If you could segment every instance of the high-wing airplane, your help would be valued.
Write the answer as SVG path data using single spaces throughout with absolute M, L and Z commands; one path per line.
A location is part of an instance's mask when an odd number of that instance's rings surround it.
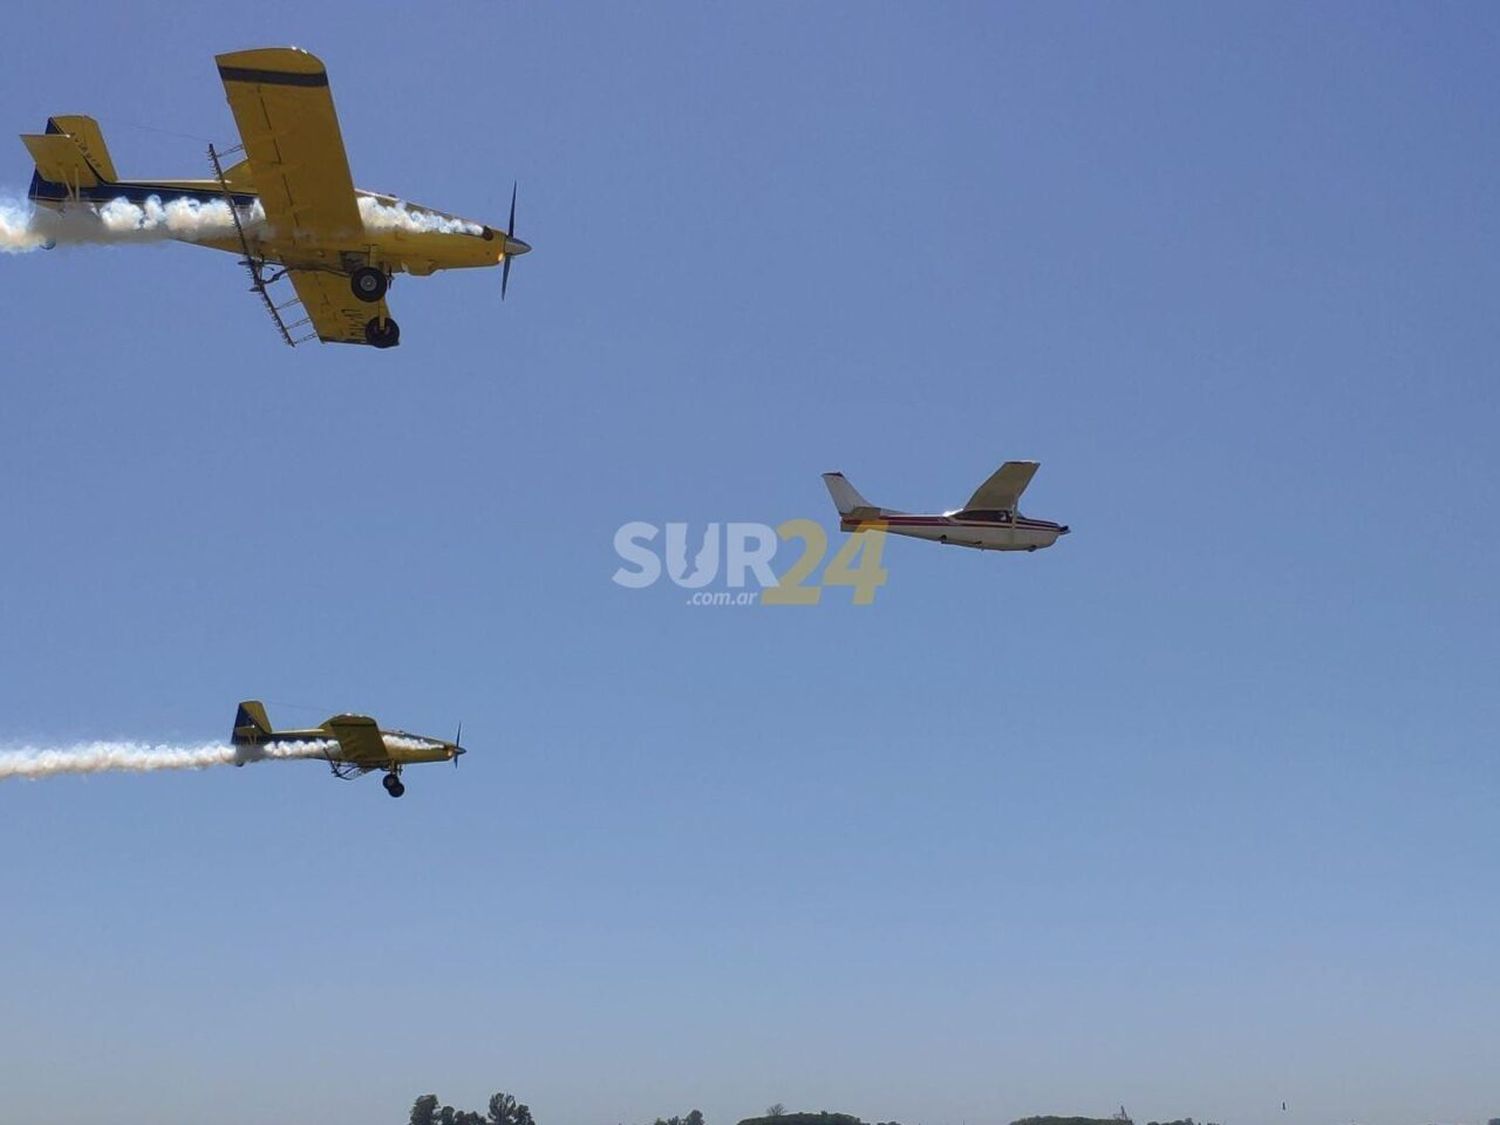
M 59 211 L 78 206 L 100 207 L 120 198 L 136 204 L 180 199 L 229 205 L 223 231 L 191 240 L 239 255 L 285 342 L 294 345 L 308 338 L 389 348 L 399 344 L 399 328 L 390 315 L 384 296 L 396 273 L 424 276 L 443 269 L 502 265 L 501 296 L 506 293 L 511 260 L 532 248 L 515 237 L 515 189 L 506 230 L 354 187 L 324 64 L 314 55 L 296 48 L 267 48 L 217 55 L 218 68 L 246 158 L 226 169 L 213 145 L 208 150 L 215 178 L 186 180 L 120 180 L 94 118 L 80 115 L 50 117 L 44 133 L 21 137 L 37 164 L 28 195 L 37 205 Z M 296 295 L 278 303 L 268 287 L 286 277 Z M 300 302 L 305 316 L 288 324 L 282 312 Z
M 934 515 L 913 514 L 871 505 L 840 472 L 827 473 L 822 476 L 838 510 L 841 530 L 852 532 L 876 528 L 892 533 L 985 550 L 1030 551 L 1050 546 L 1071 530 L 1065 525 L 1024 516 L 1016 510 L 1018 501 L 1039 467 L 1039 462 L 1011 461 L 1004 464 L 979 487 L 962 509 Z
M 462 730 L 453 742 L 379 728 L 375 720 L 366 716 L 347 714 L 335 715 L 316 728 L 296 730 L 273 730 L 262 702 L 252 700 L 239 703 L 231 739 L 232 746 L 244 749 L 240 766 L 254 757 L 256 747 L 272 743 L 283 745 L 302 743 L 314 747 L 339 779 L 349 779 L 378 769 L 386 772 L 382 784 L 392 798 L 400 798 L 406 791 L 399 774 L 410 764 L 452 761 L 456 767 L 458 757 L 467 751 L 457 743 Z

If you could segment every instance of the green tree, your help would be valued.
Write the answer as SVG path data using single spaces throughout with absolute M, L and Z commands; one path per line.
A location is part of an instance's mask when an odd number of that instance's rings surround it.
M 778 1102 L 771 1105 L 765 1110 L 764 1116 L 773 1118 L 783 1116 L 786 1112 L 784 1104 Z
M 411 1125 L 436 1125 L 436 1118 L 439 1102 L 436 1094 L 425 1094 L 415 1100 L 412 1107 L 409 1120 Z
M 497 1092 L 490 1097 L 488 1105 L 488 1118 L 476 1116 L 480 1125 L 535 1125 L 529 1106 L 518 1102 L 514 1096 L 503 1092 Z

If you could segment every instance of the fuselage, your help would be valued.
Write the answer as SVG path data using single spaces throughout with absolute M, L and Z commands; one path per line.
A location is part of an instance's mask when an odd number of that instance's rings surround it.
M 120 199 L 144 208 L 151 201 L 193 200 L 202 205 L 232 203 L 254 257 L 290 268 L 327 269 L 344 272 L 361 265 L 375 265 L 389 273 L 431 274 L 435 270 L 499 265 L 507 254 L 523 254 L 531 247 L 485 224 L 376 192 L 356 190 L 363 225 L 359 229 L 307 239 L 271 228 L 262 217 L 256 193 L 231 189 L 227 194 L 216 180 L 115 181 L 80 187 L 35 178 L 29 195 L 36 204 L 61 212 L 81 205 L 96 209 Z M 205 232 L 170 236 L 174 239 L 243 255 L 238 233 L 219 225 Z
M 850 532 L 880 528 L 890 533 L 984 550 L 1013 551 L 1029 551 L 1052 546 L 1070 528 L 1054 522 L 1027 517 L 1016 512 L 967 510 L 940 514 L 920 514 L 885 512 L 869 517 L 844 514 L 840 520 L 840 529 Z
M 396 730 L 379 731 L 385 750 L 385 757 L 379 760 L 354 758 L 344 752 L 331 725 L 316 728 L 293 730 L 275 730 L 258 737 L 246 737 L 236 733 L 231 740 L 235 746 L 251 746 L 264 743 L 274 743 L 282 745 L 325 744 L 319 756 L 331 761 L 346 762 L 358 765 L 382 765 L 388 763 L 401 765 L 449 761 L 465 751 L 454 743 Z

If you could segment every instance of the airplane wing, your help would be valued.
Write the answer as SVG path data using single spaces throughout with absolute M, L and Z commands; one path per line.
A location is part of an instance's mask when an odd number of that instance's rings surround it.
M 363 230 L 355 191 L 323 63 L 316 56 L 295 48 L 268 48 L 218 55 L 216 61 L 272 234 L 269 241 L 307 249 L 331 242 L 357 242 Z
M 371 766 L 389 761 L 391 756 L 375 721 L 367 716 L 339 715 L 328 720 L 327 726 L 340 745 L 341 755 L 351 762 Z
M 1031 461 L 1008 461 L 980 486 L 965 505 L 965 509 L 998 509 L 1013 510 L 1039 467 L 1039 463 Z
M 321 270 L 293 270 L 287 274 L 319 339 L 325 342 L 368 344 L 374 342 L 366 335 L 366 326 L 371 319 L 378 317 L 381 323 L 389 323 L 389 310 L 384 299 L 374 303 L 367 303 L 354 297 L 346 276 Z

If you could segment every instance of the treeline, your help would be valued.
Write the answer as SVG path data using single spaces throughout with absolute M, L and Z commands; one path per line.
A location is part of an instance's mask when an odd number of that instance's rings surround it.
M 508 1094 L 497 1092 L 489 1100 L 486 1111 L 458 1110 L 450 1105 L 441 1104 L 437 1094 L 425 1094 L 416 1099 L 410 1112 L 409 1125 L 535 1125 L 530 1109 Z
M 414 1101 L 409 1116 L 409 1125 L 536 1125 L 530 1108 L 509 1094 L 498 1092 L 490 1097 L 486 1111 L 464 1110 L 442 1103 L 436 1094 L 423 1094 Z M 867 1125 L 854 1115 L 824 1111 L 816 1113 L 787 1113 L 779 1103 L 768 1108 L 763 1116 L 743 1119 L 738 1125 Z M 702 1110 L 692 1109 L 687 1114 L 656 1118 L 652 1125 L 707 1125 Z M 892 1121 L 875 1125 L 900 1125 Z
M 414 1100 L 408 1125 L 536 1125 L 530 1109 L 510 1094 L 498 1092 L 490 1097 L 486 1111 L 463 1110 L 441 1103 L 436 1094 L 426 1094 Z M 787 1112 L 781 1104 L 769 1106 L 763 1115 L 741 1119 L 736 1125 L 869 1125 L 855 1115 L 828 1111 L 810 1112 Z M 1015 1120 L 1009 1125 L 1136 1125 L 1123 1111 L 1108 1118 L 1044 1115 L 1026 1117 Z M 683 1115 L 656 1118 L 652 1125 L 707 1125 L 702 1110 L 694 1109 Z M 1191 1116 L 1165 1122 L 1151 1121 L 1146 1125 L 1200 1125 Z M 1490 1118 L 1487 1125 L 1500 1125 L 1500 1118 Z M 875 1125 L 901 1125 L 898 1121 L 873 1123 Z M 1216 1125 L 1213 1121 L 1201 1125 Z
M 858 1117 L 850 1114 L 825 1111 L 788 1113 L 779 1104 L 769 1108 L 763 1116 L 743 1119 L 737 1125 L 868 1125 Z M 900 1125 L 893 1121 L 876 1123 L 876 1125 Z

